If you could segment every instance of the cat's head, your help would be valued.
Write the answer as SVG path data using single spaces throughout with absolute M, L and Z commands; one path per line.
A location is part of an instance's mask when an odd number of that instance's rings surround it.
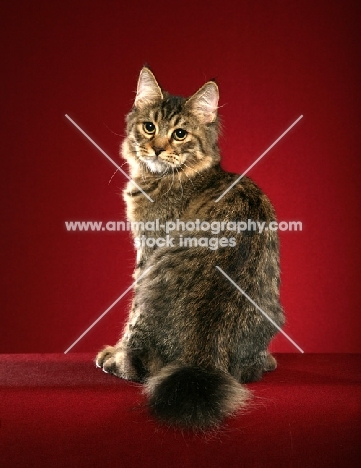
M 173 96 L 161 89 L 149 68 L 145 67 L 140 72 L 134 105 L 127 117 L 127 136 L 122 145 L 122 155 L 128 162 L 133 176 L 148 174 L 164 175 L 184 172 L 188 175 L 193 175 L 206 169 L 219 162 L 219 153 L 217 144 L 219 123 L 217 113 L 219 93 L 216 83 L 212 81 L 207 82 L 192 96 L 188 98 Z

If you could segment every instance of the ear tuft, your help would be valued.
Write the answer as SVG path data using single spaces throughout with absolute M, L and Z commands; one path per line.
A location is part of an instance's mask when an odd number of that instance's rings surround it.
M 161 89 L 158 84 L 153 74 L 148 67 L 143 67 L 140 73 L 138 81 L 136 98 L 134 103 L 135 107 L 140 108 L 153 103 L 164 98 Z
M 213 81 L 209 81 L 198 90 L 193 96 L 189 98 L 187 102 L 187 106 L 190 106 L 192 110 L 200 119 L 204 124 L 209 123 L 215 121 L 217 114 L 219 96 L 218 85 Z

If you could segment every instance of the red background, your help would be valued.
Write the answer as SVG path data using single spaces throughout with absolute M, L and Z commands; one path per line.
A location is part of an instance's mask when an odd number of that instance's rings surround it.
M 221 144 L 224 168 L 241 173 L 302 113 L 305 117 L 249 173 L 273 201 L 279 220 L 301 220 L 303 232 L 281 232 L 282 300 L 287 316 L 286 332 L 307 352 L 361 352 L 359 267 L 360 263 L 359 216 L 360 197 L 359 66 L 359 9 L 357 1 L 207 1 L 135 1 L 131 2 L 100 1 L 7 3 L 2 6 L 1 166 L 2 214 L 2 288 L 0 353 L 64 352 L 131 283 L 134 254 L 128 233 L 66 233 L 65 220 L 124 220 L 124 205 L 119 195 L 126 181 L 119 172 L 110 180 L 116 169 L 63 117 L 67 113 L 116 161 L 124 129 L 124 115 L 132 105 L 139 69 L 147 61 L 164 88 L 175 94 L 192 95 L 207 79 L 216 78 L 220 87 L 220 102 L 224 128 Z M 121 332 L 129 300 L 129 294 L 71 350 L 96 352 L 102 345 L 114 343 Z M 282 335 L 272 344 L 275 351 L 298 352 Z

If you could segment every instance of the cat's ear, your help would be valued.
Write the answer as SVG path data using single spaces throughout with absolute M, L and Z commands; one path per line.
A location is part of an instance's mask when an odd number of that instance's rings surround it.
M 217 115 L 218 103 L 219 97 L 219 93 L 217 84 L 213 81 L 209 81 L 204 85 L 192 96 L 187 100 L 186 106 L 190 107 L 193 112 L 198 116 L 202 123 L 208 123 L 212 122 L 216 119 Z
M 158 84 L 152 72 L 147 67 L 143 67 L 141 71 L 139 76 L 137 88 L 137 92 L 134 105 L 139 109 L 145 106 L 163 99 L 163 95 L 161 89 Z

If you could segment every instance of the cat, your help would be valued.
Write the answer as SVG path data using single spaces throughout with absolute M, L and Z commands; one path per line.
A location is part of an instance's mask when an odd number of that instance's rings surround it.
M 144 383 L 151 413 L 163 423 L 180 428 L 201 431 L 218 427 L 225 417 L 235 414 L 247 404 L 251 394 L 243 384 L 261 379 L 263 372 L 276 369 L 276 360 L 267 350 L 270 341 L 278 330 L 222 273 L 226 273 L 280 328 L 284 323 L 284 314 L 279 301 L 279 247 L 277 231 L 234 230 L 235 223 L 252 221 L 269 223 L 277 218 L 271 203 L 254 182 L 245 176 L 225 193 L 238 176 L 221 169 L 218 136 L 220 126 L 218 112 L 219 89 L 215 81 L 208 81 L 192 97 L 186 98 L 171 95 L 162 88 L 149 68 L 144 66 L 140 73 L 134 105 L 126 119 L 126 135 L 120 151 L 129 165 L 131 179 L 124 191 L 128 219 L 132 224 L 132 232 L 137 248 L 134 295 L 128 320 L 120 341 L 114 346 L 107 346 L 96 356 L 96 365 L 105 371 L 121 378 Z M 213 230 L 199 228 L 208 226 L 223 227 L 217 238 Z M 191 234 L 185 230 L 186 223 L 194 228 Z

